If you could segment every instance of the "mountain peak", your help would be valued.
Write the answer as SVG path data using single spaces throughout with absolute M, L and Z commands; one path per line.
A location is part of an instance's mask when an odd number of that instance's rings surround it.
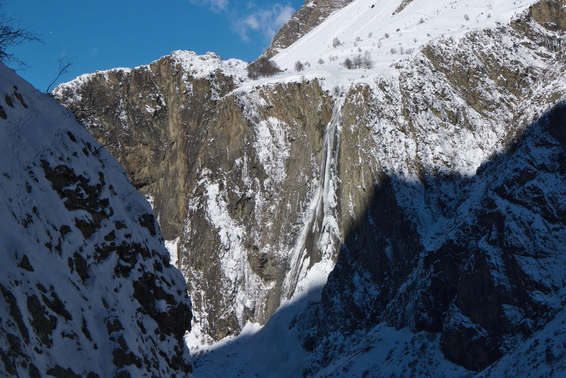
M 328 16 L 352 2 L 354 0 L 306 0 L 305 3 L 278 32 L 275 36 L 271 45 L 263 55 L 269 59 L 298 40 L 324 21 Z

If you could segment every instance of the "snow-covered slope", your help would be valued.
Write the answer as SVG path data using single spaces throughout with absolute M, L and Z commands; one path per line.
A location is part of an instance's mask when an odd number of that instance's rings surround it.
M 113 376 L 188 376 L 191 370 L 189 354 L 183 342 L 183 334 L 190 329 L 191 312 L 185 284 L 180 273 L 169 264 L 167 252 L 149 204 L 129 183 L 125 173 L 116 160 L 77 123 L 74 116 L 50 97 L 37 91 L 4 65 L 0 65 L 0 190 L 0 252 L 2 259 L 0 266 L 0 376 L 108 377 Z
M 120 158 L 139 187 L 151 196 L 169 239 L 178 239 L 176 253 L 195 305 L 195 332 L 187 340 L 194 353 L 198 373 L 208 376 L 250 374 L 281 376 L 291 373 L 310 375 L 467 375 L 487 367 L 539 330 L 561 309 L 564 298 L 560 269 L 564 262 L 562 181 L 560 123 L 550 132 L 543 122 L 566 96 L 564 2 L 555 0 L 531 1 L 357 1 L 330 16 L 324 23 L 273 58 L 287 71 L 259 80 L 245 79 L 242 63 L 209 63 L 214 57 L 180 53 L 131 70 L 109 70 L 60 86 L 55 93 Z M 343 66 L 348 57 L 355 67 L 359 55 L 361 68 Z M 269 354 L 264 365 L 255 356 Z M 295 63 L 300 60 L 304 69 L 297 73 Z M 199 69 L 198 59 L 208 62 Z M 189 69 L 184 61 L 198 65 Z M 208 343 L 224 339 L 214 347 Z
M 298 40 L 317 26 L 321 24 L 328 16 L 352 2 L 354 0 L 306 0 L 304 4 L 281 28 L 274 37 L 271 46 L 264 52 L 263 56 L 270 58 L 274 55 Z
M 491 377 L 495 378 L 502 377 L 556 377 L 563 376 L 566 371 L 566 360 L 565 356 L 566 350 L 565 346 L 566 342 L 565 338 L 566 310 L 563 309 L 541 330 L 517 346 L 516 350 L 502 358 L 495 364 L 478 375 L 478 377 Z
M 295 71 L 295 64 L 299 61 L 305 66 L 301 74 L 308 78 L 325 78 L 328 88 L 332 88 L 336 85 L 347 86 L 351 82 L 361 82 L 372 83 L 376 77 L 385 73 L 393 74 L 397 72 L 391 64 L 417 51 L 424 45 L 436 38 L 459 38 L 469 31 L 495 27 L 501 24 L 508 24 L 514 15 L 519 13 L 535 2 L 534 0 L 510 0 L 504 1 L 482 0 L 439 0 L 435 1 L 419 0 L 404 1 L 398 0 L 357 0 L 331 15 L 320 25 L 292 45 L 278 53 L 273 59 L 283 70 Z M 345 69 L 344 63 L 347 58 L 353 63 L 358 56 L 364 62 L 360 68 Z M 406 3 L 405 7 L 400 7 L 401 3 Z

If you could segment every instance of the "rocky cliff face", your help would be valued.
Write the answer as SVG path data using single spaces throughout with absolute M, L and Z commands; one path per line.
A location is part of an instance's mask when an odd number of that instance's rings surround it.
M 182 275 L 171 265 L 156 221 L 147 202 L 128 182 L 125 173 L 113 157 L 75 121 L 73 115 L 48 96 L 40 93 L 3 65 L 0 69 L 0 93 L 1 165 L 0 186 L 2 194 L 0 224 L 2 262 L 0 269 L 0 367 L 1 376 L 60 377 L 138 376 L 144 375 L 189 376 L 192 369 L 188 350 L 182 337 L 190 329 L 191 309 Z
M 284 298 L 293 294 L 297 280 L 287 277 L 292 267 L 299 276 L 299 264 L 293 262 L 293 256 L 311 200 L 319 185 L 323 161 L 325 128 L 332 116 L 332 100 L 316 82 L 281 84 L 242 91 L 232 91 L 243 80 L 244 66 L 236 62 L 230 77 L 225 72 L 229 65 L 215 56 L 199 57 L 191 53 L 178 53 L 137 70 L 106 72 L 83 79 L 79 85 L 59 88 L 56 93 L 86 123 L 93 134 L 122 160 L 134 183 L 153 198 L 154 207 L 167 238 L 179 238 L 179 261 L 187 279 L 200 326 L 216 340 L 237 332 L 249 321 L 265 322 Z M 198 67 L 203 59 L 218 67 L 208 73 L 185 71 L 192 64 Z M 106 111 L 112 103 L 121 103 L 119 111 Z M 244 281 L 249 288 L 245 291 L 239 290 Z M 318 258 L 313 251 L 313 263 Z
M 163 193 L 153 198 L 164 234 L 167 239 L 174 239 L 181 231 L 187 216 L 187 196 L 179 193 L 186 193 L 191 177 L 196 172 L 198 159 L 193 153 L 203 147 L 209 122 L 216 110 L 216 103 L 242 81 L 218 69 L 214 64 L 219 62 L 219 58 L 211 54 L 207 57 L 194 57 L 194 66 L 181 66 L 175 56 L 167 57 L 148 66 L 133 70 L 118 70 L 99 74 L 92 77 L 77 79 L 82 86 L 80 93 L 75 94 L 71 91 L 59 92 L 59 96 L 75 96 L 66 100 L 72 105 L 76 116 L 87 124 L 91 133 L 105 145 L 123 164 L 134 186 L 143 194 Z M 194 71 L 201 69 L 200 65 L 211 63 L 199 77 L 193 78 Z
M 441 347 L 447 358 L 471 370 L 481 370 L 512 349 L 518 340 L 538 330 L 563 307 L 564 224 L 562 198 L 564 194 L 563 155 L 564 105 L 548 108 L 564 96 L 563 76 L 564 56 L 561 46 L 564 30 L 553 37 L 549 30 L 558 30 L 560 12 L 551 12 L 553 19 L 539 18 L 540 9 L 552 9 L 558 3 L 544 2 L 537 4 L 509 27 L 469 34 L 459 41 L 440 41 L 429 45 L 408 64 L 399 65 L 399 81 L 393 86 L 384 85 L 368 98 L 362 88 L 355 91 L 360 100 L 343 126 L 341 152 L 341 166 L 345 171 L 366 172 L 365 178 L 342 180 L 340 199 L 354 198 L 342 206 L 343 210 L 357 208 L 336 265 L 323 291 L 321 303 L 310 310 L 317 326 L 309 326 L 303 344 L 324 362 L 335 353 L 327 335 L 336 332 L 350 334 L 355 330 L 368 330 L 381 321 L 397 327 L 442 334 Z M 349 185 L 370 182 L 371 195 L 363 206 L 356 207 L 356 195 L 364 192 L 363 186 L 348 191 Z M 494 50 L 462 54 L 484 43 L 490 43 Z M 442 143 L 443 153 L 435 153 L 441 144 L 437 138 L 452 141 L 453 145 Z M 536 122 L 536 114 L 542 109 L 550 109 L 541 119 Z M 353 170 L 345 161 L 363 162 Z M 340 319 L 337 325 L 327 319 Z M 483 163 L 477 167 L 478 156 Z
M 563 13 L 562 1 L 539 1 L 510 24 L 468 33 L 459 38 L 437 38 L 368 82 L 331 89 L 321 80 L 289 75 L 251 82 L 245 78 L 243 64 L 233 61 L 221 62 L 217 57 L 178 53 L 132 71 L 114 70 L 86 76 L 58 88 L 55 93 L 125 165 L 133 181 L 152 199 L 167 239 L 179 238 L 179 261 L 193 299 L 198 333 L 216 340 L 240 332 L 247 322 L 265 323 L 282 302 L 321 287 L 332 268 L 319 304 L 311 305 L 285 329 L 299 330 L 301 346 L 310 354 L 304 375 L 331 368 L 343 356 L 355 358 L 378 347 L 347 350 L 337 337 L 360 341 L 372 327 L 387 325 L 428 334 L 450 360 L 470 370 L 481 370 L 511 350 L 514 344 L 543 327 L 563 304 L 564 229 L 563 105 L 556 105 L 566 96 Z M 374 339 L 384 338 L 381 327 Z

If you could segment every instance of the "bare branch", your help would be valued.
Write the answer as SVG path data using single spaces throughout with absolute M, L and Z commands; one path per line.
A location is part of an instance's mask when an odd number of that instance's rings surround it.
M 25 63 L 15 57 L 14 54 L 8 51 L 10 48 L 21 44 L 25 42 L 29 42 L 33 41 L 42 42 L 42 40 L 35 34 L 21 27 L 21 20 L 4 14 L 2 7 L 3 5 L 3 0 L 0 0 L 0 62 L 7 63 L 15 63 L 20 66 L 25 66 Z
M 49 93 L 52 87 L 62 75 L 69 73 L 72 66 L 73 65 L 72 58 L 65 58 L 61 55 L 59 55 L 58 59 L 58 63 L 59 67 L 58 72 L 56 76 L 46 89 L 45 93 Z

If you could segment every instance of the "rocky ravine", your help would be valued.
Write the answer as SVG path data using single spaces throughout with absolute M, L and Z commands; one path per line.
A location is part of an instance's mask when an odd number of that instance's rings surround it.
M 566 96 L 563 9 L 561 1 L 540 1 L 511 24 L 469 33 L 461 39 L 438 39 L 395 65 L 394 73 L 365 85 L 354 85 L 342 93 L 325 91 L 317 80 L 292 82 L 274 79 L 249 83 L 239 62 L 179 52 L 134 70 L 113 70 L 85 76 L 57 88 L 54 93 L 126 167 L 133 182 L 154 200 L 154 207 L 168 239 L 179 237 L 179 260 L 193 299 L 198 330 L 216 340 L 240 331 L 247 321 L 264 323 L 283 300 L 307 288 L 305 277 L 317 270 L 327 274 L 338 263 L 323 292 L 322 303 L 309 309 L 302 346 L 313 354 L 313 366 L 325 366 L 333 352 L 325 336 L 330 330 L 350 334 L 381 322 L 439 334 L 447 358 L 471 370 L 481 370 L 510 349 L 513 339 L 527 336 L 543 325 L 561 307 L 563 283 L 558 272 L 541 276 L 539 272 L 564 265 L 563 216 L 563 170 L 551 162 L 560 156 L 561 121 L 551 121 L 550 136 L 524 136 L 530 125 Z M 541 169 L 538 156 L 517 166 L 485 163 L 510 149 L 540 149 L 522 140 L 532 138 L 545 145 L 556 145 L 555 156 Z M 489 173 L 495 177 L 508 177 L 508 181 L 482 180 Z M 560 120 L 561 107 L 547 117 Z M 528 209 L 517 216 L 513 205 Z M 525 240 L 513 239 L 510 235 L 529 235 Z M 547 186 L 545 174 L 557 179 Z
M 191 308 L 182 274 L 170 264 L 160 231 L 147 201 L 129 184 L 125 173 L 116 160 L 74 119 L 73 115 L 48 96 L 39 92 L 5 66 L 0 65 L 0 132 L 1 190 L 0 233 L 2 260 L 0 267 L 0 376 L 75 377 L 189 376 L 192 369 L 190 357 L 182 336 L 191 328 Z

